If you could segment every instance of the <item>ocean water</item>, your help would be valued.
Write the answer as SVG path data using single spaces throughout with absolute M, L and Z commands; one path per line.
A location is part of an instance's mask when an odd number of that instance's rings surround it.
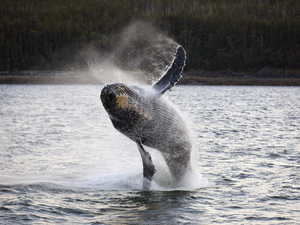
M 193 172 L 187 176 L 185 184 L 181 187 L 173 186 L 166 166 L 159 152 L 148 148 L 157 170 L 150 191 L 142 191 L 142 165 L 140 156 L 136 145 L 114 129 L 98 97 L 103 86 L 91 85 L 0 85 L 0 224 L 242 224 L 300 224 L 300 87 L 206 86 L 176 86 L 173 91 L 165 94 L 186 120 L 193 142 Z

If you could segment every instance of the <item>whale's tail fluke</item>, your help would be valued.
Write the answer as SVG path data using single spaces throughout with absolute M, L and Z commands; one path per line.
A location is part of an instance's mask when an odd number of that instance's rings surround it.
M 153 86 L 153 91 L 154 89 L 157 93 L 158 98 L 159 97 L 163 95 L 166 91 L 170 89 L 180 80 L 182 71 L 186 61 L 186 53 L 183 47 L 180 46 L 177 50 L 176 56 L 171 66 L 165 75 Z

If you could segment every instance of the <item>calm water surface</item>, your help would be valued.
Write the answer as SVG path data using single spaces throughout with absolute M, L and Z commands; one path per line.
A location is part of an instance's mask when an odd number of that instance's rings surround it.
M 217 86 L 176 86 L 173 91 L 165 94 L 181 112 L 187 123 L 193 140 L 193 154 L 194 172 L 187 179 L 184 187 L 173 187 L 165 164 L 160 154 L 155 150 L 149 149 L 157 169 L 151 191 L 142 191 L 142 165 L 139 153 L 135 144 L 114 129 L 99 99 L 102 86 L 83 85 L 0 85 L 0 224 L 172 224 L 300 224 L 300 87 L 239 87 Z

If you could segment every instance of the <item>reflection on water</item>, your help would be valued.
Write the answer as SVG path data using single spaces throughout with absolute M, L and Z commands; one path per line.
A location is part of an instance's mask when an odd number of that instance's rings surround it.
M 0 219 L 4 224 L 45 223 L 113 224 L 117 223 L 138 224 L 160 223 L 173 224 L 184 223 L 197 224 L 201 223 L 274 224 L 295 224 L 300 222 L 299 201 L 300 179 L 299 175 L 300 149 L 299 135 L 300 131 L 300 89 L 296 87 L 266 87 L 176 86 L 173 91 L 166 94 L 183 113 L 193 138 L 193 159 L 196 170 L 184 191 L 172 190 L 168 181 L 169 174 L 160 153 L 149 148 L 158 171 L 151 191 L 141 191 L 142 183 L 142 164 L 136 145 L 114 129 L 100 102 L 99 96 L 102 86 L 61 85 L 14 85 L 10 86 L 2 85 L 0 89 L 0 113 L 1 117 L 0 132 Z

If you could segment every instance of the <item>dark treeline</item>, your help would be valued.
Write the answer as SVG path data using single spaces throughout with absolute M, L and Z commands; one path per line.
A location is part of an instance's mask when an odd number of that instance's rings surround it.
M 187 68 L 194 69 L 233 71 L 255 71 L 267 66 L 282 69 L 300 69 L 300 1 L 296 0 L 143 0 L 46 0 L 0 0 L 0 70 L 4 71 L 36 69 L 62 69 L 67 58 L 73 60 L 78 50 L 84 46 L 91 46 L 102 52 L 110 52 L 118 43 L 118 32 L 133 21 L 141 20 L 150 22 L 156 26 L 180 44 L 184 46 L 188 54 Z

